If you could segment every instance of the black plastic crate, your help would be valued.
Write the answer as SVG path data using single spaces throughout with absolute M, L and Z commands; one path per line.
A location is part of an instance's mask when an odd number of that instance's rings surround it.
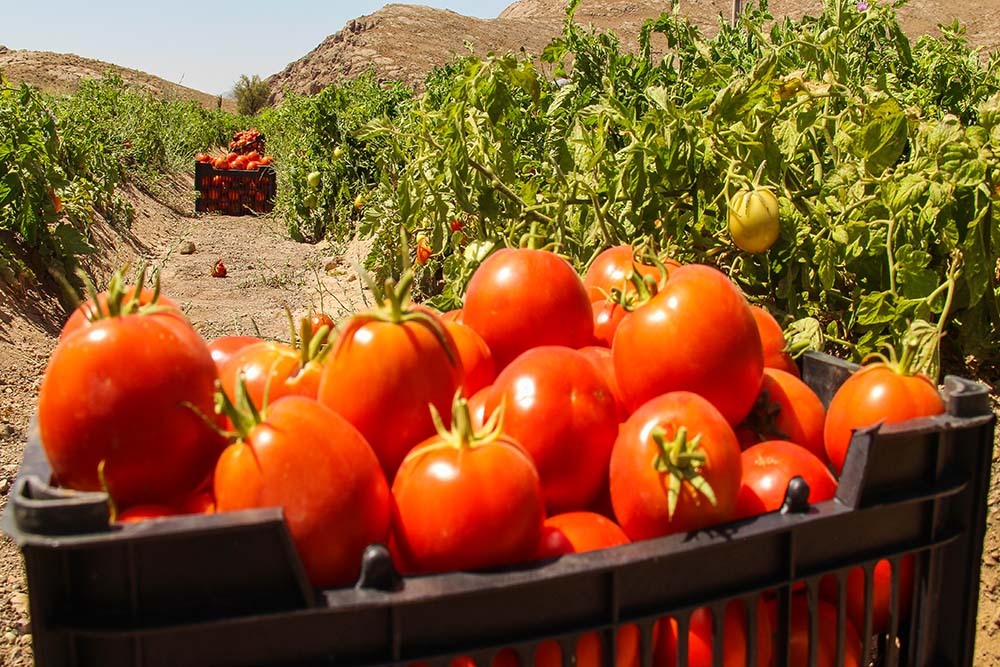
M 276 173 L 271 166 L 263 166 L 255 170 L 216 170 L 211 164 L 195 162 L 195 188 L 198 194 L 195 204 L 195 212 L 212 212 L 238 216 L 253 212 L 260 213 L 267 213 L 273 210 L 276 193 Z
M 615 664 L 617 630 L 626 624 L 638 626 L 640 665 L 652 665 L 654 623 L 670 614 L 682 628 L 678 649 L 684 655 L 689 614 L 698 607 L 712 608 L 718 619 L 729 600 L 746 601 L 751 666 L 756 664 L 757 600 L 764 594 L 775 601 L 775 666 L 786 665 L 794 589 L 802 589 L 811 610 L 816 610 L 820 580 L 832 573 L 843 592 L 845 573 L 860 565 L 870 578 L 874 563 L 887 558 L 894 566 L 890 631 L 872 638 L 869 585 L 866 625 L 859 630 L 877 665 L 972 666 L 995 417 L 984 385 L 948 376 L 945 415 L 855 432 L 836 499 L 810 506 L 802 502 L 809 490 L 790 485 L 785 511 L 696 532 L 500 570 L 396 578 L 384 547 L 370 546 L 357 587 L 325 591 L 310 589 L 278 509 L 158 519 L 136 524 L 109 525 L 104 495 L 68 492 L 48 487 L 49 470 L 34 429 L 4 516 L 4 529 L 21 547 L 27 571 L 35 655 L 38 666 L 159 666 L 409 665 L 417 661 L 444 667 L 457 655 L 469 656 L 485 667 L 501 649 L 513 649 L 527 667 L 541 641 L 556 640 L 562 648 L 562 665 L 569 665 L 579 636 L 596 630 L 606 666 Z M 803 359 L 803 378 L 826 402 L 854 367 L 826 355 L 810 354 Z M 900 558 L 911 555 L 915 558 L 911 613 L 898 612 Z M 715 632 L 716 665 L 721 665 L 721 635 Z M 841 620 L 846 613 L 843 593 L 836 610 Z M 818 632 L 817 614 L 811 613 L 811 636 Z

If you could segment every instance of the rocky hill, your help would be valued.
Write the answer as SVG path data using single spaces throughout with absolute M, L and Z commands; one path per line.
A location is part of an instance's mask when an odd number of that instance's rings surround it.
M 300 59 L 269 79 L 273 101 L 279 101 L 286 90 L 310 95 L 329 85 L 372 68 L 381 80 L 399 80 L 417 86 L 431 68 L 471 49 L 476 53 L 516 51 L 522 49 L 538 55 L 551 38 L 559 34 L 565 15 L 566 0 L 521 0 L 509 6 L 495 19 L 469 18 L 450 11 L 393 3 L 374 13 L 353 20 Z M 967 25 L 970 43 L 989 51 L 1000 47 L 1000 2 L 974 3 L 969 0 L 912 0 L 899 11 L 905 29 L 913 36 L 935 31 L 937 25 L 957 18 Z M 633 46 L 643 22 L 670 9 L 670 0 L 584 0 L 574 16 L 577 23 L 615 30 L 627 46 Z M 720 16 L 729 18 L 732 0 L 680 0 L 680 11 L 709 33 L 713 32 Z M 769 7 L 773 15 L 798 17 L 820 11 L 821 0 L 771 0 Z
M 143 72 L 72 54 L 64 54 L 41 51 L 13 50 L 0 46 L 0 73 L 11 82 L 18 83 L 25 82 L 49 93 L 60 94 L 73 92 L 81 80 L 87 78 L 100 78 L 109 70 L 117 73 L 127 82 L 161 98 L 195 101 L 207 108 L 215 108 L 220 105 L 225 109 L 235 112 L 235 102 L 176 84 Z

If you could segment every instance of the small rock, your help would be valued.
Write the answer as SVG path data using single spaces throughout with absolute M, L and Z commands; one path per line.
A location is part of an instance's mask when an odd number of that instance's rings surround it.
M 0 495 L 6 495 L 9 490 L 11 486 L 11 480 L 8 478 L 3 478 L 0 482 Z
M 32 635 L 29 633 L 23 635 L 19 637 L 18 642 L 23 645 L 27 645 L 31 643 L 32 639 Z
M 12 632 L 6 632 L 3 637 L 6 642 L 11 643 L 15 642 L 18 638 L 16 634 Z
M 357 275 L 352 275 L 347 278 L 347 282 L 353 282 L 357 280 Z
M 10 601 L 11 606 L 17 615 L 24 617 L 27 617 L 28 605 L 28 595 L 24 593 L 16 593 L 11 596 Z
M 327 260 L 324 266 L 325 271 L 329 273 L 334 271 L 343 265 L 345 261 L 343 257 L 338 256 Z
M 180 244 L 179 249 L 180 254 L 185 255 L 190 255 L 195 253 L 196 247 L 194 243 L 190 241 L 185 241 Z

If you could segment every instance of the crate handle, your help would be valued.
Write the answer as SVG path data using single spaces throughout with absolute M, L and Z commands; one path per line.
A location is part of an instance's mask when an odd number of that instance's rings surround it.
M 369 589 L 390 592 L 402 590 L 402 579 L 395 568 L 389 550 L 383 544 L 370 544 L 362 554 L 361 572 L 355 587 L 357 589 Z
M 807 482 L 800 476 L 794 476 L 788 483 L 784 500 L 780 512 L 783 514 L 802 514 L 809 512 L 809 500 L 810 488 Z
M 107 495 L 103 492 L 82 492 L 53 487 L 34 475 L 29 475 L 18 480 L 11 502 L 14 509 L 14 518 L 19 528 L 25 533 L 41 535 L 68 535 L 110 531 L 110 514 Z

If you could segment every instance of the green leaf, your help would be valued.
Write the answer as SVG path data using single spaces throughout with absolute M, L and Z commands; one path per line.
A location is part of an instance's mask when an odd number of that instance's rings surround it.
M 824 290 L 828 291 L 833 288 L 836 280 L 836 269 L 835 258 L 837 255 L 837 249 L 832 242 L 826 239 L 818 239 L 816 242 L 817 273 L 821 284 Z
M 797 350 L 804 350 L 808 349 L 822 351 L 825 347 L 825 337 L 820 323 L 816 318 L 808 317 L 791 322 L 785 329 L 785 338 L 790 348 Z
M 896 185 L 895 189 L 889 198 L 889 206 L 891 210 L 898 213 L 906 210 L 916 205 L 918 201 L 928 188 L 929 184 L 923 173 L 909 173 L 904 176 Z
M 895 309 L 892 302 L 892 294 L 887 291 L 870 293 L 863 296 L 858 305 L 856 315 L 858 324 L 868 326 L 887 323 L 893 321 L 895 314 Z
M 873 120 L 865 126 L 862 142 L 862 155 L 866 158 L 865 163 L 866 170 L 873 175 L 878 176 L 888 168 L 896 164 L 902 154 L 907 142 L 907 124 L 906 115 L 898 113 L 887 117 Z
M 58 224 L 54 231 L 54 236 L 57 238 L 61 248 L 65 254 L 71 256 L 89 254 L 94 252 L 97 249 L 89 243 L 89 241 L 83 233 L 74 226 L 67 224 Z

